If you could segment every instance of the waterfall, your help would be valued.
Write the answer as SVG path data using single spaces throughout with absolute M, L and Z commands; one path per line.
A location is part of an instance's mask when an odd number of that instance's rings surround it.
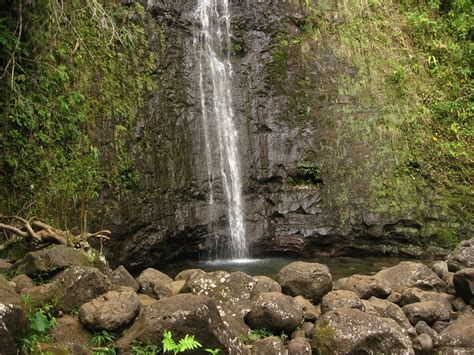
M 243 213 L 242 186 L 238 147 L 239 142 L 238 135 L 235 125 L 235 117 L 232 99 L 232 65 L 229 57 L 231 49 L 230 16 L 228 0 L 198 0 L 196 19 L 200 25 L 200 29 L 196 32 L 194 40 L 195 52 L 198 61 L 200 98 L 201 99 L 202 122 L 205 144 L 205 153 L 207 164 L 209 191 L 209 206 L 212 212 L 215 208 L 214 183 L 214 169 L 218 170 L 222 183 L 227 205 L 227 212 L 231 242 L 231 258 L 244 258 L 248 256 L 248 248 L 246 243 Z M 212 153 L 217 150 L 217 154 Z

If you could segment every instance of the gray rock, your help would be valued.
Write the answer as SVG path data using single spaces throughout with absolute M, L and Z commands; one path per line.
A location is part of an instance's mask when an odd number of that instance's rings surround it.
M 357 294 L 353 292 L 344 290 L 330 292 L 323 297 L 321 303 L 321 313 L 323 314 L 330 311 L 342 308 L 352 308 L 361 310 L 365 310 L 363 304 Z
M 371 297 L 384 298 L 388 297 L 392 291 L 390 284 L 388 281 L 382 278 L 378 278 L 373 276 L 361 275 L 353 275 L 347 279 L 342 288 L 342 289 L 350 291 L 355 292 L 360 298 L 367 299 Z
M 176 281 L 185 280 L 183 281 L 187 281 L 192 277 L 196 277 L 205 274 L 205 272 L 201 269 L 186 269 L 188 270 L 184 270 L 177 274 L 174 279 Z
M 278 355 L 285 355 L 285 349 L 281 340 L 277 337 L 271 336 L 273 337 L 268 337 L 255 341 L 252 345 L 252 350 L 251 355 L 267 355 L 271 354 Z
M 347 277 L 345 278 L 341 278 L 335 281 L 333 281 L 333 290 L 335 291 L 339 290 L 344 289 L 344 285 L 348 278 Z
M 319 318 L 321 314 L 321 310 L 319 306 L 315 306 L 309 301 L 302 296 L 296 296 L 294 299 L 300 306 L 302 308 L 303 314 L 304 319 L 310 321 L 314 322 Z
M 464 268 L 474 268 L 474 238 L 470 238 L 472 239 L 462 241 L 458 244 L 454 251 L 449 255 L 447 263 L 449 271 L 456 272 Z
M 167 285 L 166 288 L 170 289 L 171 295 L 176 295 L 182 292 L 185 286 L 186 282 L 185 280 L 177 280 L 179 281 L 174 281 Z
M 141 309 L 151 304 L 153 304 L 157 302 L 158 300 L 147 295 L 142 294 L 138 294 L 140 309 Z
M 300 328 L 304 333 L 306 338 L 311 338 L 314 330 L 314 323 L 310 322 L 304 322 L 301 326 L 301 328 Z
M 137 278 L 137 280 L 140 285 L 140 292 L 154 298 L 159 299 L 163 297 L 167 297 L 172 295 L 172 291 L 167 286 L 174 280 L 167 275 L 157 270 L 152 268 L 148 268 L 141 273 Z
M 463 317 L 459 319 L 455 322 L 444 329 L 440 334 L 440 340 L 439 342 L 441 346 L 468 348 L 474 349 L 474 315 L 469 317 Z
M 316 303 L 320 301 L 324 295 L 332 290 L 332 277 L 328 267 L 324 265 L 316 263 L 298 262 L 294 262 L 282 268 L 278 274 L 276 279 L 280 284 L 284 293 L 294 296 L 300 295 Z
M 378 311 L 376 309 L 372 303 L 369 300 L 361 299 L 361 301 L 364 307 L 364 311 L 367 313 L 375 315 L 379 315 Z
M 24 257 L 16 262 L 13 267 L 17 273 L 23 273 L 29 275 L 35 275 L 41 273 L 50 273 L 73 266 L 93 266 L 91 260 L 83 253 L 79 250 L 62 245 L 56 245 L 51 248 L 47 248 L 27 253 Z
M 259 295 L 266 292 L 281 292 L 281 286 L 274 280 L 266 276 L 255 276 L 254 279 L 256 283 L 254 288 L 251 294 L 251 298 L 257 297 Z
M 124 266 L 120 265 L 114 270 L 113 270 L 112 274 L 111 279 L 114 285 L 120 286 L 124 286 L 132 288 L 136 293 L 139 290 L 140 286 L 138 282 L 133 277 L 125 268 Z
M 465 268 L 455 273 L 454 276 L 453 281 L 456 292 L 457 295 L 463 299 L 466 304 L 474 305 L 474 268 Z
M 398 305 L 400 305 L 401 301 L 401 293 L 397 292 L 393 292 L 387 297 L 387 301 L 394 303 Z
M 431 270 L 436 273 L 439 278 L 443 279 L 443 278 L 448 272 L 448 266 L 446 261 L 438 261 L 432 265 Z
M 425 334 L 421 334 L 414 339 L 412 343 L 413 347 L 416 352 L 428 352 L 432 350 L 433 348 L 433 341 L 431 337 L 429 335 Z
M 4 259 L 0 259 L 0 272 L 6 273 L 10 271 L 12 269 L 13 265 L 13 264 L 8 261 Z
M 340 309 L 326 313 L 320 318 L 316 324 L 313 336 L 313 346 L 322 353 L 339 353 L 343 354 L 356 353 L 390 353 L 394 351 L 405 354 L 413 354 L 410 338 L 404 334 L 401 328 L 392 320 L 377 317 L 356 309 Z
M 139 310 L 139 299 L 136 293 L 130 289 L 130 291 L 116 292 L 118 291 L 110 291 L 84 304 L 80 308 L 79 317 L 82 323 L 92 330 L 105 330 L 109 332 L 114 332 L 119 331 L 126 327 L 138 314 Z
M 447 321 L 437 321 L 433 323 L 432 328 L 435 331 L 439 334 L 440 333 L 450 325 L 451 324 Z
M 117 344 L 120 349 L 128 349 L 134 341 L 143 342 L 149 344 L 161 344 L 164 331 L 167 330 L 173 334 L 173 339 L 181 339 L 187 334 L 191 334 L 195 336 L 203 346 L 203 348 L 213 348 L 227 349 L 230 351 L 239 351 L 240 345 L 237 339 L 238 333 L 224 323 L 220 316 L 214 301 L 208 297 L 203 295 L 183 294 L 161 299 L 143 308 L 138 317 L 131 327 L 125 331 L 124 336 L 118 340 Z
M 108 278 L 97 269 L 92 267 L 88 267 L 74 266 L 67 270 L 58 278 L 57 285 L 57 289 L 55 297 L 57 300 L 57 306 L 59 310 L 67 312 L 72 311 L 76 307 L 81 305 L 107 292 L 111 289 L 112 283 L 109 278 Z
M 455 311 L 460 312 L 460 311 L 464 311 L 466 308 L 466 304 L 462 298 L 458 297 L 452 301 L 452 305 Z
M 377 278 L 386 280 L 391 286 L 393 291 L 402 293 L 406 289 L 412 287 L 416 287 L 429 290 L 442 290 L 446 285 L 438 276 L 425 265 L 407 261 L 399 264 L 393 267 L 388 268 L 379 272 L 374 276 Z
M 26 288 L 30 288 L 34 286 L 34 284 L 33 280 L 26 275 L 25 274 L 21 274 L 14 277 L 10 280 L 15 284 L 15 292 L 20 293 L 22 289 Z
M 426 334 L 427 335 L 432 339 L 433 343 L 437 344 L 439 337 L 438 332 L 431 328 L 426 322 L 422 321 L 421 321 L 416 324 L 415 328 L 418 335 Z
M 288 351 L 288 355 L 311 355 L 312 353 L 310 341 L 304 338 L 297 338 L 295 339 L 294 339 L 289 342 L 287 347 Z
M 405 334 L 409 335 L 411 337 L 415 335 L 415 330 L 410 323 L 408 319 L 401 308 L 397 305 L 388 301 L 380 299 L 374 297 L 370 297 L 369 301 L 377 312 L 379 316 L 392 319 L 401 327 Z
M 57 287 L 56 283 L 46 283 L 46 284 L 30 287 L 32 288 L 24 288 L 21 293 L 28 296 L 31 302 L 32 309 L 36 309 L 40 308 L 43 304 L 48 303 L 54 304 L 55 298 L 57 291 Z
M 189 287 L 192 293 L 200 295 L 204 295 L 208 296 L 214 300 L 222 316 L 226 317 L 225 321 L 229 321 L 228 317 L 236 318 L 240 320 L 250 311 L 251 306 L 250 301 L 250 297 L 256 282 L 251 276 L 241 272 L 228 273 L 223 271 L 216 271 L 218 272 L 207 273 L 192 279 L 189 283 Z
M 402 292 L 400 304 L 402 306 L 409 304 L 418 302 L 435 301 L 443 303 L 446 308 L 450 311 L 452 310 L 452 306 L 451 302 L 454 300 L 454 296 L 448 294 L 435 292 L 431 291 L 425 291 L 418 288 L 408 288 Z
M 402 307 L 403 311 L 412 325 L 414 325 L 420 321 L 424 321 L 429 324 L 433 324 L 436 320 L 449 320 L 450 316 L 449 311 L 443 303 L 435 301 L 427 301 L 425 302 L 419 302 L 406 305 Z
M 261 293 L 257 298 L 252 300 L 252 306 L 250 311 L 245 317 L 246 323 L 252 328 L 262 328 L 277 332 L 282 331 L 290 333 L 299 325 L 303 318 L 303 313 L 301 308 L 297 302 L 290 296 L 275 292 Z
M 14 304 L 6 303 L 4 299 L 0 297 L 0 350 L 1 353 L 7 355 L 12 355 L 17 354 L 17 349 L 16 344 L 19 339 L 27 333 L 28 329 L 28 321 L 24 311 L 20 306 Z

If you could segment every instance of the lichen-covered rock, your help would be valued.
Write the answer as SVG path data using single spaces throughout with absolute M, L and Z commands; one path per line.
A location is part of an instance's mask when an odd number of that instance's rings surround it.
M 371 297 L 384 298 L 388 297 L 392 291 L 392 289 L 389 282 L 382 278 L 378 278 L 373 276 L 363 275 L 354 275 L 346 279 L 341 288 L 341 289 L 351 291 L 357 294 L 359 298 L 367 299 Z
M 392 267 L 382 270 L 373 276 L 388 281 L 394 292 L 403 292 L 406 288 L 413 287 L 429 290 L 442 290 L 446 285 L 438 276 L 425 265 L 407 261 Z
M 332 290 L 332 278 L 328 266 L 316 263 L 298 262 L 294 262 L 280 269 L 276 279 L 281 286 L 284 293 L 294 296 L 300 295 L 316 303 L 320 301 L 324 295 Z
M 20 293 L 22 289 L 26 288 L 30 288 L 34 286 L 34 284 L 33 280 L 26 275 L 25 274 L 21 274 L 14 277 L 10 280 L 15 284 L 15 292 Z
M 444 329 L 440 334 L 440 338 L 439 343 L 441 346 L 456 347 L 465 348 L 469 348 L 474 352 L 474 315 L 469 317 L 461 317 L 455 322 Z
M 361 299 L 361 301 L 364 307 L 364 311 L 367 313 L 375 315 L 377 315 L 379 314 L 377 310 L 376 310 L 374 306 L 369 300 Z
M 174 279 L 175 281 L 179 281 L 182 280 L 187 281 L 192 277 L 196 277 L 206 273 L 201 269 L 186 269 L 177 274 Z
M 74 266 L 67 270 L 60 276 L 56 282 L 57 286 L 56 296 L 58 309 L 66 312 L 70 312 L 76 307 L 81 305 L 107 292 L 111 289 L 112 283 L 108 277 L 107 277 L 97 269 L 92 267 L 88 267 Z
M 415 287 L 413 288 L 409 288 L 403 291 L 401 295 L 401 299 L 400 304 L 402 306 L 413 303 L 420 302 L 433 301 L 437 301 L 443 303 L 450 312 L 452 310 L 452 306 L 451 302 L 453 301 L 455 297 L 449 294 L 441 293 L 430 291 L 425 291 Z
M 255 276 L 254 279 L 256 283 L 253 290 L 252 289 L 251 298 L 252 298 L 256 297 L 261 294 L 267 292 L 281 292 L 281 286 L 274 280 L 269 277 L 265 276 Z
M 236 272 L 230 273 L 222 271 L 217 271 L 204 274 L 192 279 L 188 284 L 190 289 L 193 294 L 208 296 L 214 300 L 220 312 L 221 316 L 226 317 L 230 317 L 242 320 L 245 315 L 250 311 L 251 305 L 250 301 L 252 292 L 256 283 L 252 277 L 242 272 Z
M 139 313 L 139 299 L 136 293 L 130 289 L 130 291 L 116 292 L 118 291 L 110 291 L 84 304 L 80 308 L 79 317 L 82 323 L 86 325 L 89 329 L 96 330 L 105 330 L 111 332 L 119 331 L 129 324 Z
M 172 296 L 172 292 L 167 286 L 174 280 L 167 275 L 157 270 L 152 268 L 148 268 L 141 273 L 137 278 L 140 285 L 140 292 L 154 298 L 159 299 L 165 297 Z
M 18 305 L 6 303 L 4 299 L 0 298 L 0 354 L 13 355 L 17 354 L 16 343 L 28 330 L 28 321 L 22 308 Z
M 431 266 L 431 270 L 437 274 L 437 276 L 443 279 L 444 276 L 449 272 L 447 262 L 445 261 L 438 261 Z
M 128 349 L 133 342 L 136 341 L 146 344 L 161 344 L 165 330 L 171 331 L 175 339 L 180 339 L 187 334 L 193 334 L 205 348 L 238 349 L 239 345 L 237 338 L 238 334 L 234 334 L 233 330 L 226 327 L 213 300 L 208 297 L 203 295 L 183 294 L 161 299 L 154 303 L 142 309 L 137 319 L 129 329 L 125 331 L 123 338 L 118 341 L 118 345 L 120 349 Z
M 408 319 L 401 308 L 397 305 L 388 301 L 380 299 L 374 297 L 370 297 L 369 301 L 377 312 L 379 316 L 392 319 L 398 324 L 407 335 L 412 336 L 416 335 L 415 330 L 410 323 Z
M 321 310 L 320 306 L 316 306 L 302 296 L 296 296 L 294 299 L 300 306 L 302 308 L 303 314 L 304 319 L 310 321 L 314 322 L 319 318 L 321 314 Z
M 357 294 L 353 292 L 344 290 L 330 292 L 323 297 L 321 303 L 321 313 L 323 314 L 330 311 L 342 308 L 352 308 L 361 310 L 365 310 L 363 304 Z
M 288 352 L 288 355 L 310 355 L 312 354 L 311 345 L 308 339 L 304 338 L 295 338 L 297 339 L 292 339 L 288 344 L 287 348 Z
M 245 317 L 246 323 L 252 328 L 262 328 L 277 332 L 284 331 L 289 333 L 295 329 L 300 323 L 303 318 L 303 313 L 301 308 L 297 302 L 290 296 L 275 292 L 261 293 L 256 299 L 252 300 L 252 306 L 250 311 Z
M 41 273 L 49 273 L 64 269 L 73 266 L 88 266 L 92 265 L 91 260 L 83 253 L 79 250 L 62 245 L 56 245 L 51 248 L 47 248 L 27 253 L 24 257 L 16 262 L 13 267 L 16 272 L 20 273 L 24 273 L 28 275 L 35 275 Z
M 413 347 L 416 352 L 423 352 L 421 353 L 431 352 L 433 349 L 433 341 L 431 337 L 429 335 L 425 334 L 420 334 L 422 335 L 417 336 L 412 342 Z
M 466 304 L 470 304 L 474 306 L 474 268 L 466 268 L 459 271 L 454 274 L 453 281 L 456 292 L 457 295 L 463 299 Z
M 275 355 L 285 355 L 286 353 L 284 346 L 281 340 L 277 337 L 272 336 L 268 337 L 255 341 L 252 345 L 252 350 L 251 355 L 268 355 L 270 354 Z
M 20 305 L 21 303 L 19 295 L 16 292 L 14 288 L 10 282 L 5 278 L 1 275 L 0 276 L 0 300 L 3 304 L 7 304 Z
M 87 350 L 88 345 L 92 335 L 87 329 L 83 327 L 77 319 L 67 315 L 57 318 L 57 324 L 52 331 L 52 335 L 54 342 L 67 348 L 71 354 L 90 354 L 90 350 Z
M 438 333 L 433 329 L 425 322 L 424 321 L 420 321 L 416 324 L 415 328 L 418 335 L 425 334 L 426 334 L 434 341 L 432 342 L 437 342 L 437 341 L 439 337 Z
M 313 335 L 313 345 L 319 352 L 331 354 L 378 353 L 390 353 L 413 354 L 410 338 L 404 334 L 400 327 L 392 320 L 377 317 L 356 309 L 341 309 L 326 313 L 320 318 L 316 324 Z
M 431 324 L 438 320 L 449 320 L 450 316 L 449 311 L 443 303 L 435 301 L 427 301 L 425 302 L 419 302 L 406 305 L 402 307 L 403 311 L 412 325 L 416 325 L 420 321 L 424 321 L 428 324 Z
M 138 282 L 133 277 L 125 268 L 124 266 L 120 265 L 114 270 L 113 270 L 112 274 L 111 279 L 114 285 L 121 286 L 129 287 L 131 288 L 136 292 L 139 290 L 140 286 Z
M 449 256 L 447 262 L 449 271 L 456 272 L 464 268 L 474 268 L 474 238 L 460 242 L 455 249 Z

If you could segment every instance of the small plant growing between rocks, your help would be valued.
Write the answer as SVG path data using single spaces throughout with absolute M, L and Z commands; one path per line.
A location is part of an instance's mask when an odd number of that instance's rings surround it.
M 194 335 L 190 335 L 186 334 L 184 338 L 180 339 L 178 343 L 175 342 L 170 331 L 164 331 L 164 337 L 162 342 L 163 348 L 163 353 L 171 352 L 175 354 L 183 352 L 190 350 L 194 350 L 203 347 L 198 341 L 194 339 Z
M 92 349 L 94 355 L 115 355 L 116 353 L 115 347 L 113 345 L 116 337 L 117 336 L 104 330 L 96 334 L 91 338 L 90 343 L 93 347 Z
M 28 334 L 19 340 L 18 347 L 21 353 L 28 354 L 34 354 L 41 352 L 39 346 L 41 344 L 48 344 L 52 342 L 52 339 L 49 331 L 56 326 L 56 319 L 53 314 L 54 308 L 51 304 L 44 304 L 40 309 L 33 313 L 31 306 L 32 302 L 30 296 L 26 295 L 22 295 L 21 298 L 22 303 L 26 305 L 29 309 L 28 319 L 30 325 Z
M 154 355 L 160 353 L 162 349 L 158 346 L 156 345 L 150 345 L 144 344 L 137 342 L 132 345 L 132 354 L 135 355 Z

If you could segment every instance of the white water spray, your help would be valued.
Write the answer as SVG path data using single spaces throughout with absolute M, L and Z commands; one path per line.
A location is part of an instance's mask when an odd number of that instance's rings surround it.
M 201 99 L 202 120 L 205 143 L 209 189 L 209 207 L 214 210 L 214 166 L 218 166 L 227 203 L 227 211 L 231 241 L 231 258 L 244 258 L 248 256 L 243 216 L 242 185 L 238 149 L 238 133 L 235 126 L 235 115 L 233 109 L 231 81 L 232 77 L 232 67 L 229 56 L 231 47 L 230 22 L 230 16 L 228 0 L 199 0 L 196 15 L 201 27 L 194 37 L 195 53 L 198 59 L 199 79 L 199 87 Z M 219 153 L 217 159 L 213 158 L 214 144 Z

